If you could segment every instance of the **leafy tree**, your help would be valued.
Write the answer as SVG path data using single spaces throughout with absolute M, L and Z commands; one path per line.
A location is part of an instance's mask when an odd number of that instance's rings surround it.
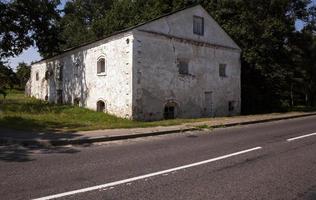
M 6 65 L 6 63 L 0 61 L 0 90 L 3 90 L 7 88 L 13 88 L 14 86 L 17 82 L 16 74 L 14 72 L 10 67 Z
M 1 37 L 0 46 L 0 59 L 2 60 L 8 57 L 18 55 L 25 49 L 36 44 L 41 55 L 45 57 L 52 55 L 59 51 L 59 43 L 58 34 L 59 30 L 58 21 L 60 17 L 59 12 L 56 5 L 60 4 L 60 0 L 10 0 L 8 1 L 0 1 L 0 39 Z
M 24 88 L 26 84 L 30 77 L 30 66 L 25 63 L 19 63 L 19 65 L 17 67 L 16 72 L 16 76 L 19 82 L 20 88 Z

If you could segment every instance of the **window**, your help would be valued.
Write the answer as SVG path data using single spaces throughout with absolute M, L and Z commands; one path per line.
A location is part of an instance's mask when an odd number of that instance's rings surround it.
M 40 80 L 39 79 L 39 74 L 40 73 L 36 72 L 36 81 Z
M 199 35 L 204 35 L 204 18 L 202 17 L 194 16 L 193 19 L 193 33 Z
M 229 101 L 228 106 L 228 110 L 231 111 L 229 112 L 234 111 L 235 105 L 235 101 Z
M 105 74 L 105 58 L 99 58 L 97 62 L 97 74 Z
M 45 73 L 45 80 L 48 80 L 50 78 L 51 74 L 49 70 L 48 69 Z
M 179 60 L 178 63 L 179 74 L 186 75 L 190 74 L 189 73 L 189 69 L 188 62 L 184 60 Z
M 63 79 L 63 64 L 61 63 L 59 63 L 56 69 L 56 76 L 57 80 L 62 81 Z
M 226 73 L 226 64 L 219 64 L 219 76 L 222 77 L 226 77 L 227 76 Z
M 79 71 L 80 64 L 80 60 L 78 57 L 74 62 L 74 75 L 77 76 Z

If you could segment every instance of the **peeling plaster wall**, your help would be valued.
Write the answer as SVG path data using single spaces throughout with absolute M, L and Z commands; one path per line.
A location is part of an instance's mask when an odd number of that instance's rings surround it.
M 80 98 L 80 106 L 96 110 L 97 106 L 97 101 L 101 100 L 105 102 L 107 112 L 120 117 L 143 120 L 162 120 L 165 104 L 170 103 L 176 106 L 176 117 L 185 118 L 238 115 L 240 111 L 240 48 L 201 6 L 195 6 L 137 27 L 128 31 L 113 36 L 69 51 L 55 57 L 32 65 L 31 78 L 29 82 L 31 86 L 31 95 L 44 100 L 47 96 L 49 102 L 57 102 L 57 90 L 62 89 L 63 102 L 71 104 L 76 98 Z M 193 16 L 203 17 L 205 27 L 203 36 L 193 34 Z M 97 60 L 102 56 L 106 59 L 106 74 L 97 75 Z M 189 74 L 181 75 L 178 68 L 179 60 L 184 60 L 188 62 Z M 227 64 L 226 77 L 219 77 L 219 64 Z M 59 65 L 63 65 L 63 80 L 58 82 L 57 69 Z M 229 111 L 229 101 L 234 101 L 234 111 Z M 35 73 L 39 71 L 39 81 L 35 80 Z M 45 79 L 45 72 L 51 75 Z
M 29 81 L 31 85 L 30 89 L 31 93 L 31 96 L 39 99 L 43 99 L 44 100 L 48 92 L 48 87 L 47 82 L 45 79 L 46 65 L 43 63 L 38 63 L 40 64 L 36 64 L 32 65 L 32 67 Z M 38 73 L 39 80 L 36 80 L 36 73 Z
M 132 114 L 132 66 L 133 38 L 130 32 L 114 36 L 62 54 L 54 58 L 32 65 L 31 88 L 31 95 L 41 99 L 45 99 L 46 94 L 50 102 L 57 102 L 57 90 L 62 88 L 62 93 L 63 103 L 73 104 L 76 98 L 80 99 L 80 106 L 86 107 L 90 109 L 96 110 L 97 106 L 97 101 L 101 100 L 105 102 L 106 108 L 106 112 L 120 117 L 131 118 Z M 97 59 L 104 56 L 106 64 L 106 73 L 101 75 L 97 75 Z M 62 81 L 58 81 L 57 74 L 57 66 L 63 65 L 63 76 Z M 45 74 L 46 70 L 51 71 L 52 75 L 45 81 Z M 35 74 L 38 70 L 40 74 L 40 81 L 35 81 Z
M 134 34 L 134 98 L 134 118 L 142 120 L 158 120 L 163 118 L 164 105 L 168 102 L 175 102 L 177 106 L 176 116 L 180 118 L 186 118 L 235 115 L 240 114 L 240 51 L 227 48 L 214 47 L 201 43 L 198 45 L 193 41 L 183 41 L 171 38 L 164 35 L 156 34 L 140 31 L 135 31 Z M 186 59 L 189 63 L 189 75 L 180 75 L 178 69 L 178 59 Z M 212 92 L 212 105 L 211 113 L 206 113 L 207 107 L 205 100 L 205 92 Z M 219 77 L 219 64 L 227 64 L 226 77 Z M 235 101 L 235 110 L 229 112 L 228 107 L 229 101 Z
M 159 120 L 163 118 L 164 108 L 167 103 L 171 103 L 176 104 L 176 117 L 184 118 L 205 117 L 235 115 L 240 114 L 240 48 L 217 23 L 200 5 L 193 7 L 159 19 L 136 28 L 133 32 L 134 38 L 134 71 L 133 104 L 134 118 L 142 120 Z M 193 16 L 204 17 L 204 34 L 201 36 L 193 33 Z M 179 60 L 184 60 L 188 62 L 189 66 L 189 75 L 180 75 L 178 66 Z M 226 77 L 219 77 L 219 64 L 227 64 Z M 234 111 L 229 111 L 229 101 L 234 101 Z
M 239 49 L 238 45 L 233 41 L 230 37 L 208 13 L 202 6 L 199 5 L 192 7 L 168 16 L 162 18 L 149 23 L 137 28 L 137 30 L 143 30 L 158 33 L 170 35 L 185 39 L 191 39 L 197 41 L 203 42 L 230 47 L 237 49 Z M 193 34 L 193 16 L 198 16 L 204 18 L 204 23 L 205 27 L 203 36 Z

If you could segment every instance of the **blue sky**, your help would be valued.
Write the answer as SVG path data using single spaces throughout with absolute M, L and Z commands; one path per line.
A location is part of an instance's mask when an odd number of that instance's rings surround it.
M 18 56 L 13 58 L 9 58 L 8 61 L 9 61 L 9 65 L 14 68 L 21 62 L 25 62 L 29 64 L 33 61 L 37 61 L 41 59 L 42 59 L 38 52 L 38 49 L 35 47 L 30 47 L 30 48 L 26 50 L 21 54 Z M 297 21 L 296 24 L 296 29 L 298 30 L 302 29 L 303 25 L 304 24 L 300 21 Z M 61 4 L 59 7 L 59 9 L 63 8 L 67 0 L 61 0 Z M 313 1 L 316 5 L 316 0 L 314 0 Z

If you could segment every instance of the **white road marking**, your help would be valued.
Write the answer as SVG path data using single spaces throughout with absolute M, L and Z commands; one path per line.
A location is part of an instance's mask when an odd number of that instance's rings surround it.
M 122 180 L 99 185 L 85 188 L 71 191 L 57 194 L 39 198 L 32 200 L 47 200 L 59 198 L 76 194 L 81 193 L 97 190 L 99 190 L 105 188 L 110 187 L 110 190 L 114 186 L 123 184 L 136 181 L 139 180 L 144 179 L 155 176 L 161 175 L 172 172 L 201 165 L 221 160 L 235 156 L 262 149 L 262 147 L 257 147 L 253 148 L 237 152 L 214 158 L 190 164 L 177 167 L 165 170 L 152 173 L 139 176 Z
M 316 136 L 316 133 L 312 133 L 310 134 L 304 135 L 292 138 L 287 139 L 288 143 L 289 142 L 300 139 L 312 136 Z

